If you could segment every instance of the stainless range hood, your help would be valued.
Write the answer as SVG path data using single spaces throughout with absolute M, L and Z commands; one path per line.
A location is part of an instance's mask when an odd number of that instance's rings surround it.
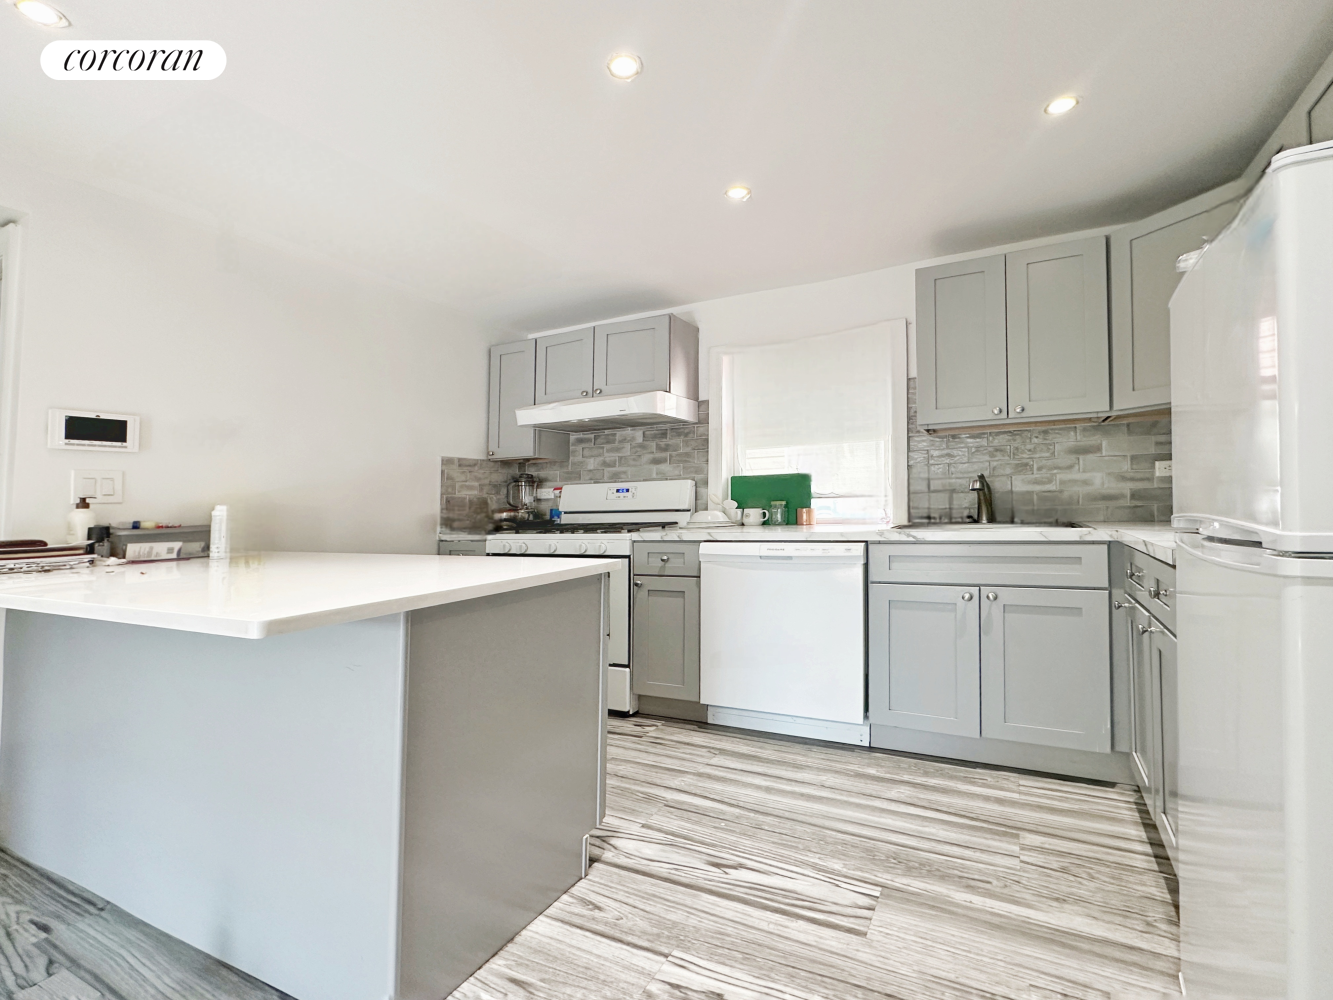
M 518 408 L 515 412 L 517 425 L 574 432 L 670 424 L 698 423 L 698 401 L 663 391 L 650 391 L 641 393 L 588 399 L 580 398 Z

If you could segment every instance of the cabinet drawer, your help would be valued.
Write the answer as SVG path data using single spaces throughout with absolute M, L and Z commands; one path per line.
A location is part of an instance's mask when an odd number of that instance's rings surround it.
M 1070 588 L 1104 588 L 1108 586 L 1107 546 L 1103 543 L 944 543 L 892 542 L 869 545 L 869 578 L 873 583 L 935 583 L 961 585 L 1032 586 Z
M 699 561 L 699 542 L 636 542 L 633 547 L 634 557 L 634 573 L 638 575 L 696 577 L 700 576 Z
M 463 555 L 482 556 L 486 555 L 485 546 L 487 541 L 483 538 L 467 539 L 442 540 L 438 541 L 438 555 Z
M 1176 581 L 1175 568 L 1152 557 L 1133 549 L 1127 549 L 1125 592 L 1145 608 L 1172 632 L 1176 632 L 1176 616 L 1175 609 Z

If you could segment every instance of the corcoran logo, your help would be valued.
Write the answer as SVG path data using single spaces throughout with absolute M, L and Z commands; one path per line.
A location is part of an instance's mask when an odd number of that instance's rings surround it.
M 61 80 L 213 80 L 222 73 L 226 65 L 226 56 L 221 46 L 211 41 L 54 41 L 43 48 L 40 65 L 49 78 Z

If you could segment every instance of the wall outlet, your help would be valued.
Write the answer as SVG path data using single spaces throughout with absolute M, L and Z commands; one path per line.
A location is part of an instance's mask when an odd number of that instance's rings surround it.
M 119 470 L 76 470 L 71 471 L 71 503 L 77 503 L 81 497 L 88 497 L 90 505 L 105 504 L 118 504 L 124 502 L 124 472 Z
M 538 488 L 536 492 L 536 499 L 550 500 L 555 498 L 554 488 Z
M 1156 477 L 1170 477 L 1173 475 L 1172 470 L 1172 460 L 1156 461 L 1154 471 Z

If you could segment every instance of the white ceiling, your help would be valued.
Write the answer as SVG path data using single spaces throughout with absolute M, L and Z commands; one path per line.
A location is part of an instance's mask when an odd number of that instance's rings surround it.
M 1237 176 L 1333 46 L 1333 0 L 1119 0 L 1112 4 L 1059 0 L 788 0 L 402 0 L 301 0 L 283 5 L 192 0 L 55 0 L 74 26 L 54 33 L 0 7 L 0 131 L 2 151 L 137 199 L 169 207 L 239 235 L 375 273 L 508 332 L 523 332 L 866 271 L 932 256 L 1134 219 Z M 41 46 L 51 39 L 214 39 L 227 50 L 228 68 L 209 83 L 73 83 L 47 80 L 37 66 Z M 612 81 L 603 67 L 621 49 L 641 55 L 646 71 L 631 84 Z M 1046 100 L 1071 91 L 1084 103 L 1062 119 L 1041 114 Z M 735 181 L 753 186 L 749 203 L 727 203 L 721 191 Z

